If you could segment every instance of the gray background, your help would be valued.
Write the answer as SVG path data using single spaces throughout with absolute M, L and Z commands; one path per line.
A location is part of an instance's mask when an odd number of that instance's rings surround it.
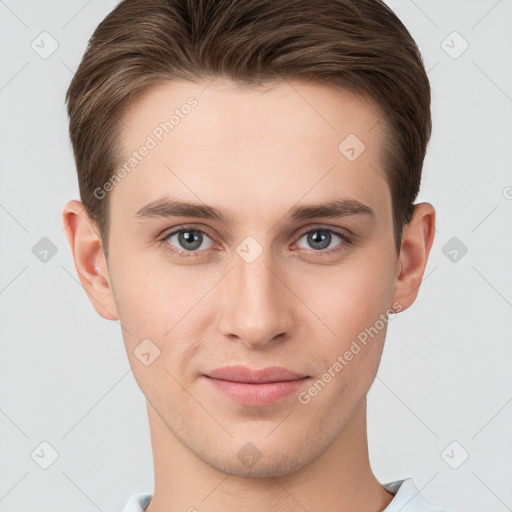
M 433 88 L 433 134 L 426 160 L 420 201 L 429 201 L 436 207 L 438 218 L 436 238 L 417 303 L 391 321 L 380 370 L 369 395 L 369 438 L 371 463 L 381 483 L 413 476 L 427 501 L 461 512 L 503 512 L 512 510 L 512 373 L 510 369 L 512 350 L 512 171 L 512 30 L 512 0 L 388 0 L 420 46 Z M 97 316 L 78 280 L 61 221 L 62 206 L 78 193 L 63 97 L 93 30 L 117 2 L 101 0 L 34 1 L 0 1 L 0 180 L 0 340 L 0 511 L 120 511 L 131 494 L 153 491 L 153 471 L 145 402 L 129 368 L 118 324 Z M 36 257 L 43 236 L 52 241 L 57 252 L 45 262 Z M 46 470 L 40 466 L 52 462 L 52 449 L 40 443 L 47 441 L 59 456 Z M 45 59 L 37 52 L 50 51 L 53 39 L 59 47 Z M 462 257 L 462 243 L 468 250 Z

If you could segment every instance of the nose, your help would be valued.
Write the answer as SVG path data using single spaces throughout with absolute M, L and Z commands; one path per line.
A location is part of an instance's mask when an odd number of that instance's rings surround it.
M 294 325 L 292 310 L 294 295 L 289 289 L 283 267 L 276 267 L 270 250 L 264 250 L 255 261 L 249 262 L 235 253 L 233 259 L 233 267 L 223 281 L 222 285 L 221 298 L 220 329 L 222 334 L 234 341 L 238 341 L 252 348 L 262 348 L 286 339 L 291 335 Z

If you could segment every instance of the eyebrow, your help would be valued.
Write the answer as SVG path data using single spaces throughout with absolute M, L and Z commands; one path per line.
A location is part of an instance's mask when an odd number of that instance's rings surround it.
M 134 215 L 135 219 L 142 220 L 163 217 L 188 217 L 217 220 L 227 225 L 233 224 L 234 218 L 213 207 L 203 204 L 164 197 L 151 202 L 139 209 Z M 354 199 L 346 198 L 340 198 L 325 203 L 296 206 L 289 210 L 287 218 L 297 221 L 315 218 L 341 218 L 361 215 L 366 216 L 373 220 L 375 219 L 375 212 L 368 206 Z

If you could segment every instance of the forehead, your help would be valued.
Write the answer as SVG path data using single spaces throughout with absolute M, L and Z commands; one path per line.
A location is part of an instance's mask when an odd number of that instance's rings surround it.
M 343 195 L 366 202 L 382 201 L 383 191 L 388 194 L 380 161 L 381 133 L 381 115 L 377 106 L 369 99 L 345 90 L 311 83 L 282 81 L 256 87 L 242 87 L 228 80 L 218 80 L 211 82 L 172 82 L 154 87 L 132 102 L 125 116 L 121 140 L 125 158 L 121 163 L 129 172 L 112 193 L 113 204 L 122 196 L 132 204 L 132 209 L 167 193 L 206 202 L 247 205 L 253 200 L 295 204 L 307 195 L 312 200 Z
M 361 138 L 366 138 L 382 118 L 378 105 L 366 95 L 358 95 L 340 87 L 336 88 L 309 82 L 285 81 L 276 81 L 260 86 L 238 85 L 227 79 L 217 79 L 213 81 L 195 82 L 177 81 L 154 86 L 132 101 L 126 110 L 123 139 L 127 146 L 136 146 L 142 133 L 150 133 L 156 130 L 154 135 L 158 138 L 158 124 L 170 121 L 175 139 L 186 130 L 186 123 L 180 122 L 188 117 L 194 119 L 192 129 L 202 132 L 201 144 L 214 143 L 229 136 L 234 141 L 279 133 L 279 139 L 303 137 L 318 137 L 336 140 L 350 130 Z M 188 144 L 195 143 L 189 139 Z

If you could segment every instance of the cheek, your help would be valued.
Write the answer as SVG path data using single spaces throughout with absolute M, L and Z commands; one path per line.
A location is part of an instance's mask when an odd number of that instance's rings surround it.
M 187 293 L 184 299 L 180 295 L 179 285 L 171 287 L 172 279 L 163 279 L 156 267 L 150 268 L 145 264 L 126 258 L 116 269 L 115 274 L 111 277 L 121 324 L 123 340 L 134 378 L 148 399 L 154 403 L 158 402 L 158 392 L 163 388 L 174 389 L 175 383 L 170 374 L 174 374 L 173 365 L 169 363 L 169 342 L 174 336 L 179 338 L 183 334 L 178 332 L 181 325 L 180 319 L 184 318 L 195 293 Z M 180 359 L 186 347 L 184 343 L 177 343 L 172 346 L 172 358 Z
M 331 388 L 333 394 L 339 398 L 339 407 L 343 408 L 358 401 L 368 390 L 375 377 L 380 363 L 388 323 L 387 318 L 392 299 L 392 281 L 389 276 L 389 270 L 386 265 L 372 266 L 361 265 L 348 267 L 327 280 L 324 294 L 316 294 L 315 307 L 322 311 L 321 318 L 329 328 L 323 331 L 321 344 L 317 345 L 317 350 L 321 347 L 321 356 L 324 363 L 324 372 L 337 375 Z M 327 393 L 323 398 L 328 401 Z
M 393 271 L 394 265 L 392 257 L 377 260 L 369 255 L 366 259 L 363 254 L 358 254 L 357 260 L 332 270 L 322 278 L 317 274 L 316 279 L 302 281 L 309 283 L 302 293 L 313 300 L 311 308 L 322 319 L 323 325 L 315 321 L 316 326 L 320 325 L 321 332 L 315 329 L 314 333 L 321 341 L 314 350 L 320 351 L 325 371 L 336 374 L 335 383 L 331 388 L 335 395 L 344 397 L 341 402 L 355 400 L 367 391 L 374 379 L 380 362 L 387 326 L 386 314 L 389 310 L 393 295 Z M 347 392 L 351 398 L 346 397 Z
M 169 305 L 173 303 L 179 305 L 180 301 L 176 299 L 177 293 L 181 292 L 179 280 L 179 270 L 174 271 L 172 276 L 173 269 L 169 266 L 164 266 L 158 250 L 152 250 L 144 249 L 135 241 L 121 243 L 121 240 L 130 240 L 130 234 L 119 235 L 117 240 L 112 238 L 111 247 L 111 279 L 120 316 L 124 316 L 126 322 L 135 326 L 148 325 L 150 320 L 154 323 L 166 308 L 170 314 Z
M 186 338 L 193 338 L 193 327 L 197 324 L 199 329 L 202 323 L 196 321 L 204 316 L 208 301 L 209 293 L 219 279 L 219 275 L 205 266 L 201 269 L 196 266 L 173 267 L 160 256 L 146 258 L 124 257 L 119 254 L 112 266 L 116 272 L 111 276 L 117 307 L 124 330 L 123 335 L 129 355 L 145 339 L 150 339 L 163 354 L 171 345 L 173 356 L 179 359 L 180 347 L 186 347 Z M 179 344 L 173 343 L 173 340 L 180 340 Z
M 172 311 L 169 306 L 173 299 L 173 290 L 170 290 L 159 274 L 158 268 L 145 261 L 139 261 L 135 255 L 135 250 L 126 246 L 121 250 L 117 250 L 113 247 L 111 259 L 112 263 L 111 282 L 119 315 L 123 328 L 123 335 L 129 355 L 133 355 L 133 350 L 145 339 L 150 339 L 159 347 L 160 341 L 172 320 Z M 163 317 L 165 312 L 168 317 Z
M 300 296 L 307 297 L 307 303 L 323 322 L 327 335 L 343 343 L 374 323 L 390 306 L 393 294 L 393 274 L 394 264 L 391 258 L 378 261 L 358 255 L 354 260 L 329 269 L 320 269 L 300 278 Z

